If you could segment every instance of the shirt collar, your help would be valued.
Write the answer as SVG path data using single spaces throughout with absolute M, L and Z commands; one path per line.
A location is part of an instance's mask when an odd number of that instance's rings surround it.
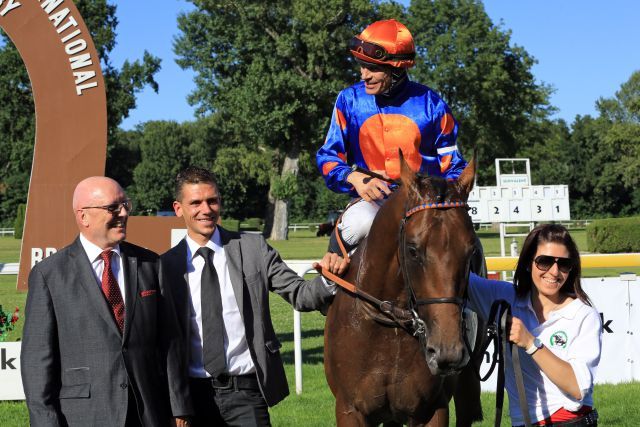
M 580 301 L 577 297 L 573 296 L 575 298 L 572 302 L 565 306 L 559 309 L 552 312 L 550 318 L 559 317 L 571 320 L 575 317 L 581 305 Z M 529 292 L 524 296 L 520 296 L 516 297 L 515 305 L 523 309 L 527 309 L 527 308 L 533 312 L 533 307 L 531 301 L 531 293 Z
M 212 236 L 207 242 L 205 246 L 211 249 L 215 252 L 220 253 L 222 249 L 222 243 L 220 234 L 218 226 L 216 227 Z M 202 246 L 196 242 L 187 234 L 186 236 L 187 250 L 187 255 L 188 259 L 192 260 L 197 252 L 197 250 Z
M 98 259 L 104 250 L 98 246 L 91 242 L 82 234 L 80 234 L 80 241 L 83 248 L 89 259 L 92 263 Z M 110 250 L 115 253 L 119 256 L 121 256 L 119 244 Z

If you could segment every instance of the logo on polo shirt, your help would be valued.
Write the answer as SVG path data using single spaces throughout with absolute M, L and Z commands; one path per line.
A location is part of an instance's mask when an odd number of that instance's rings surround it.
M 556 347 L 565 348 L 567 344 L 568 340 L 567 335 L 564 331 L 557 331 L 551 335 L 550 340 L 549 342 L 551 347 Z

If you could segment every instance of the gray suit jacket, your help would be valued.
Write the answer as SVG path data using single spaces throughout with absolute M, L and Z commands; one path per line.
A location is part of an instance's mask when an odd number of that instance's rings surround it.
M 219 227 L 228 265 L 232 285 L 245 327 L 246 337 L 263 396 L 270 407 L 287 397 L 289 391 L 283 365 L 279 351 L 281 345 L 276 336 L 271 320 L 269 306 L 269 290 L 277 293 L 300 311 L 307 311 L 323 309 L 331 302 L 333 297 L 319 277 L 311 281 L 306 281 L 301 278 L 283 262 L 278 253 L 259 235 L 230 232 Z M 161 256 L 166 282 L 171 286 L 184 342 L 184 348 L 190 348 L 190 299 L 186 268 L 187 242 L 183 239 L 179 244 Z M 184 365 L 183 374 L 188 377 L 188 365 Z
M 128 406 L 128 390 L 133 387 L 140 417 L 146 427 L 168 425 L 172 409 L 175 415 L 190 414 L 186 398 L 188 383 L 177 371 L 184 363 L 185 354 L 178 345 L 180 341 L 175 312 L 170 292 L 163 288 L 159 279 L 159 259 L 157 254 L 126 242 L 120 243 L 126 294 L 125 331 L 121 335 L 80 242 L 77 238 L 74 243 L 36 265 L 30 275 L 21 356 L 22 378 L 32 426 L 124 426 L 128 411 L 137 410 Z

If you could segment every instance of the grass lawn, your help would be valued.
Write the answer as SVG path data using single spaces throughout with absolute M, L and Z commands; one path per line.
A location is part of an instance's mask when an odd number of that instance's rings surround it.
M 326 383 L 322 362 L 323 358 L 323 343 L 324 317 L 318 313 L 302 313 L 303 341 L 303 393 L 299 397 L 295 393 L 293 334 L 293 313 L 291 307 L 278 296 L 271 295 L 271 313 L 276 330 L 283 345 L 281 350 L 292 395 L 271 410 L 273 426 L 316 426 L 321 427 L 335 425 L 334 400 Z M 640 425 L 640 413 L 637 409 L 637 397 L 640 393 L 640 383 L 613 385 L 595 385 L 595 401 L 601 417 L 601 425 L 630 427 Z M 328 238 L 315 238 L 315 234 L 307 230 L 290 233 L 290 240 L 285 242 L 270 242 L 279 251 L 284 259 L 319 259 L 326 249 Z M 0 276 L 0 303 L 6 312 L 18 306 L 22 315 L 27 294 L 15 291 L 16 276 Z M 0 426 L 16 427 L 29 426 L 25 402 L 0 402 Z M 0 263 L 18 262 L 20 241 L 12 238 L 0 237 Z M 479 234 L 488 255 L 500 255 L 499 233 L 483 231 Z M 486 420 L 473 426 L 493 426 L 495 395 L 491 393 L 483 393 L 482 400 Z M 20 318 L 14 331 L 9 334 L 8 340 L 13 341 L 20 339 L 24 319 Z M 583 229 L 571 232 L 580 247 L 586 248 L 586 236 Z M 619 274 L 611 269 L 594 269 L 594 276 Z M 510 425 L 506 410 L 503 416 L 503 425 Z M 623 270 L 640 273 L 640 268 Z

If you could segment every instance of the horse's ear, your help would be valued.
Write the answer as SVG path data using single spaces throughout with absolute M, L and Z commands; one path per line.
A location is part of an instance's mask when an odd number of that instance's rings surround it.
M 409 188 L 414 186 L 415 179 L 416 175 L 414 171 L 410 168 L 408 164 L 405 160 L 401 149 L 398 149 L 399 153 L 400 171 L 400 177 L 403 184 Z
M 475 179 L 476 165 L 476 153 L 474 153 L 472 160 L 468 164 L 460 175 L 457 181 L 459 187 L 462 192 L 466 195 L 470 193 L 473 187 Z

